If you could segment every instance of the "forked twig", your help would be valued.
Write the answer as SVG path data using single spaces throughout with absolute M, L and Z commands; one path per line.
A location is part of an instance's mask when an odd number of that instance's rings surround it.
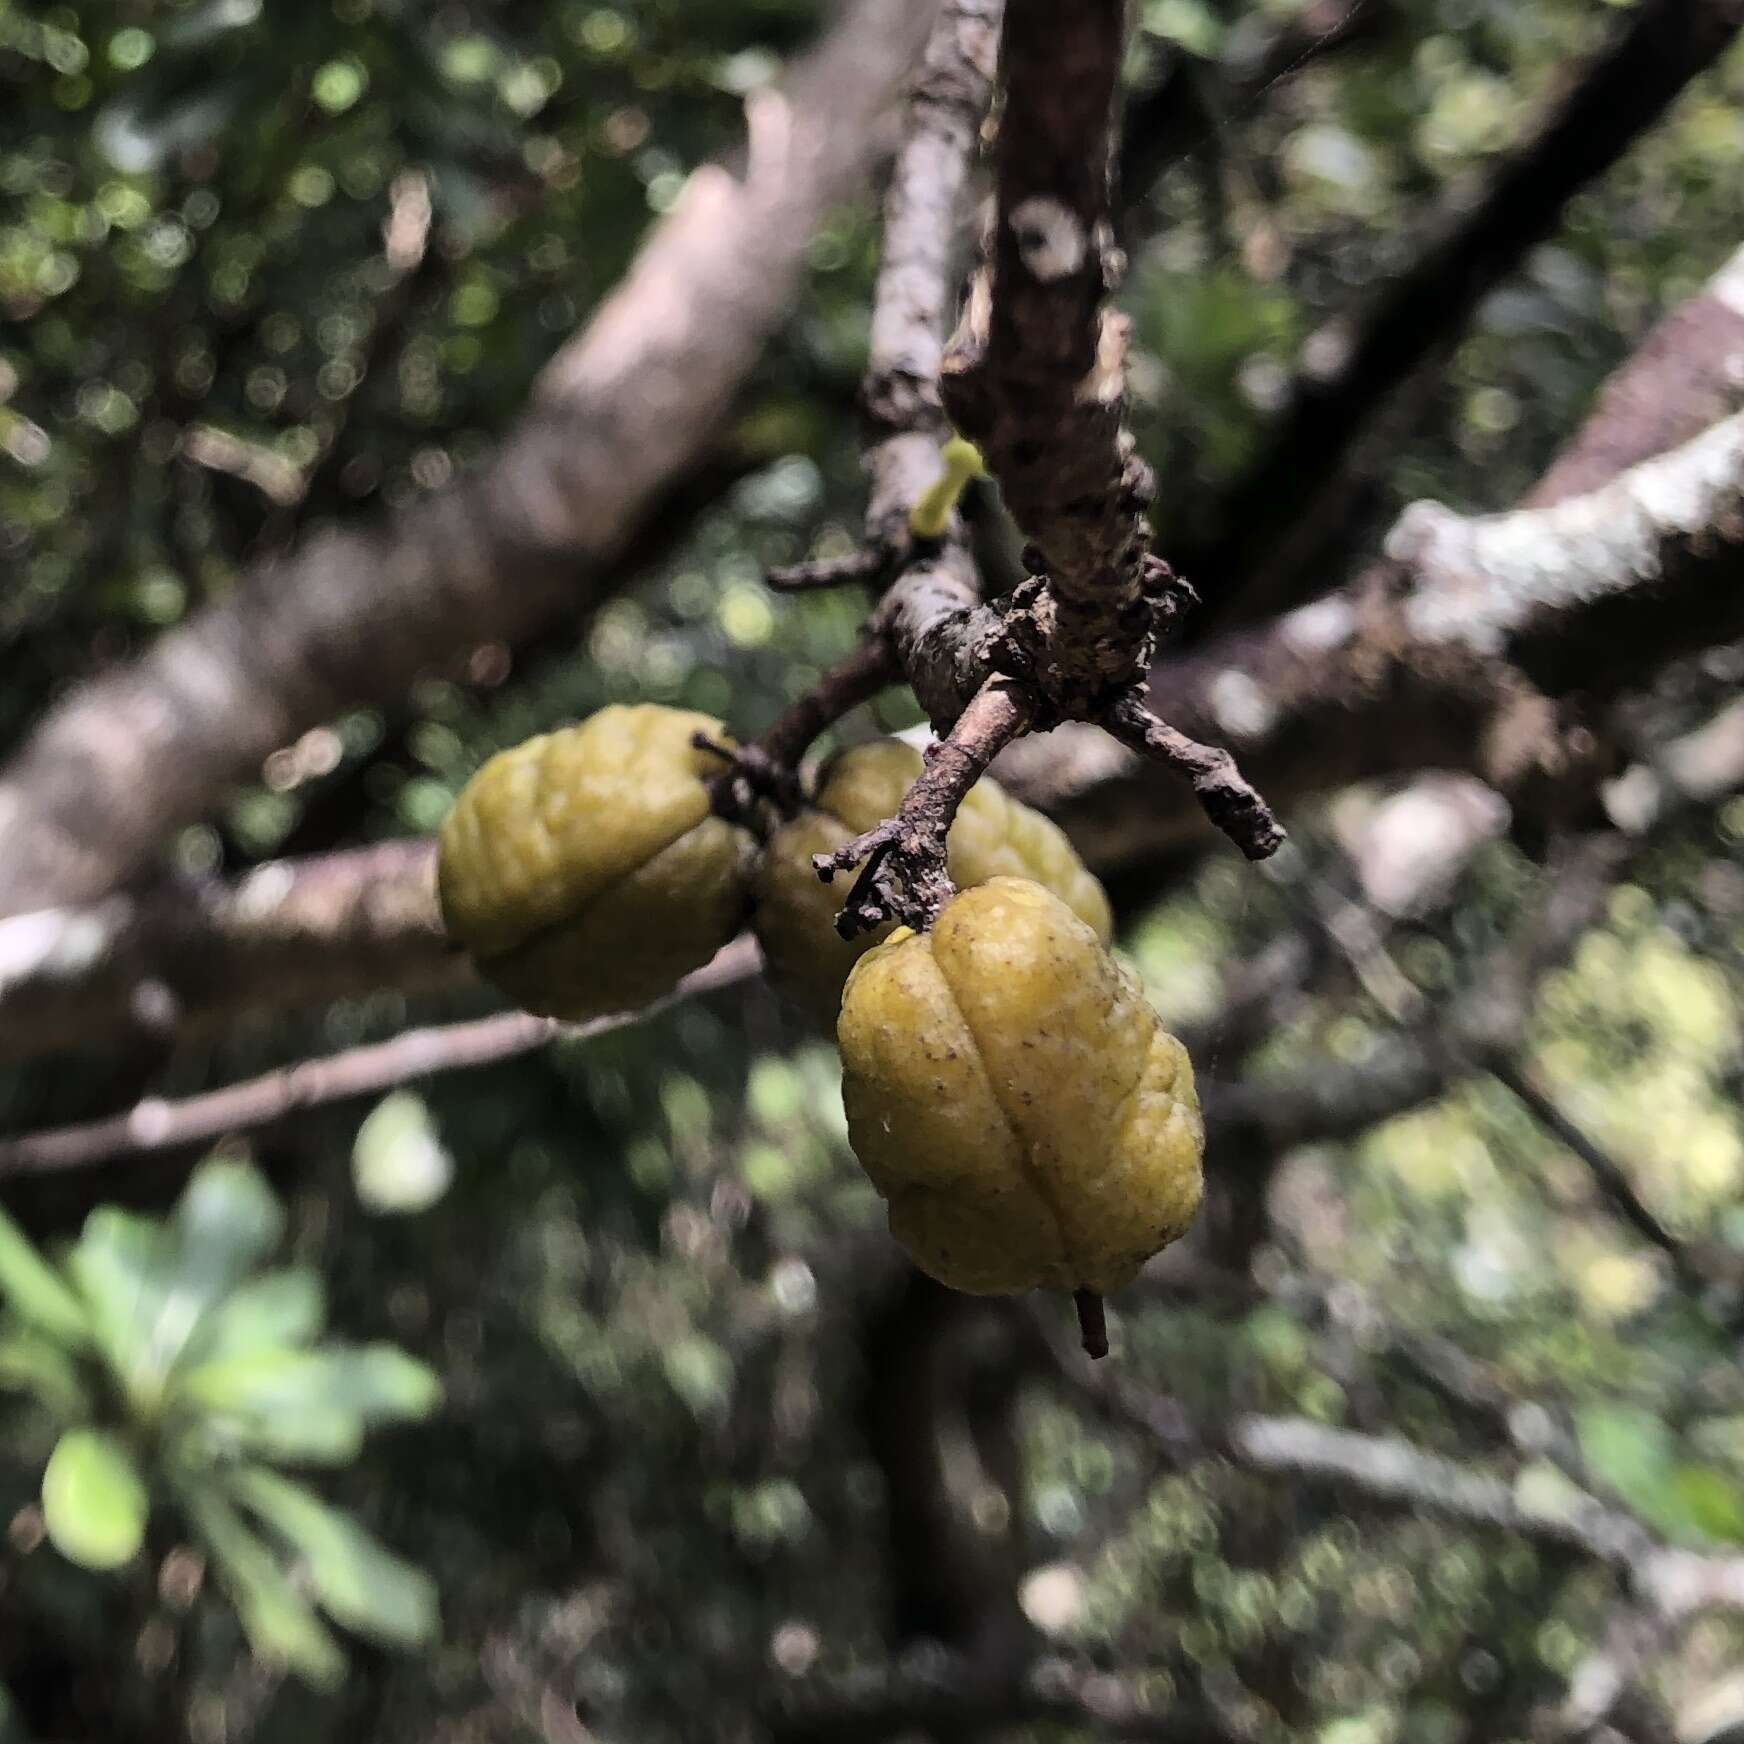
M 961 801 L 1001 749 L 1025 729 L 1036 712 L 1034 695 L 1015 680 L 996 675 L 988 680 L 963 711 L 947 737 L 926 748 L 924 772 L 914 782 L 895 815 L 836 850 L 813 857 L 814 870 L 825 883 L 858 865 L 862 869 L 837 919 L 837 929 L 847 939 L 872 930 L 894 917 L 921 930 L 930 926 L 955 892 L 947 867 L 947 835 Z

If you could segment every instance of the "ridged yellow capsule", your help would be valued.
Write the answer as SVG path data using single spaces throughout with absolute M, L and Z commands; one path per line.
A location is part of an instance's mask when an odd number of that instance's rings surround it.
M 898 739 L 882 739 L 845 751 L 829 766 L 814 803 L 772 835 L 756 878 L 754 923 L 772 985 L 822 1024 L 834 1026 L 848 972 L 863 954 L 893 930 L 891 926 L 846 942 L 833 925 L 855 875 L 841 872 L 826 886 L 812 869 L 812 855 L 833 851 L 895 813 L 923 766 L 921 753 Z M 1113 934 L 1107 897 L 1059 827 L 1006 794 L 992 779 L 984 778 L 971 789 L 958 811 L 947 840 L 949 875 L 963 889 L 1002 875 L 1026 877 L 1055 892 L 1106 944 Z
M 953 898 L 927 935 L 902 930 L 862 959 L 850 975 L 838 1024 L 850 1144 L 888 1206 L 891 1233 L 923 1270 L 952 1288 L 982 1295 L 1045 1288 L 1111 1293 L 1129 1283 L 1150 1256 L 1186 1232 L 1201 1200 L 1204 1131 L 1189 1060 L 1180 1042 L 1166 1031 L 1136 982 L 1065 902 L 1031 881 L 998 876 Z
M 574 727 L 536 737 L 490 759 L 464 788 L 439 834 L 439 892 L 445 924 L 489 979 L 525 1009 L 574 1021 L 640 1006 L 664 994 L 732 937 L 746 917 L 754 842 L 746 831 L 711 814 L 707 778 L 723 765 L 691 742 L 697 732 L 727 744 L 720 723 L 711 716 L 654 705 L 613 705 Z

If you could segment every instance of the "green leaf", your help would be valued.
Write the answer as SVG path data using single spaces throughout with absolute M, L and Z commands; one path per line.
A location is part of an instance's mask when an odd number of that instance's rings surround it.
M 1682 1510 L 1696 1530 L 1710 1539 L 1732 1542 L 1744 1542 L 1744 1491 L 1732 1475 L 1714 1466 L 1690 1463 L 1678 1466 L 1674 1475 L 1674 1493 Z
M 338 1645 L 264 1543 L 249 1529 L 233 1506 L 203 1483 L 181 1485 L 182 1505 L 211 1555 L 219 1581 L 233 1601 L 255 1653 L 265 1660 L 281 1663 L 317 1689 L 332 1690 L 343 1681 L 347 1663 Z
M 68 1264 L 88 1302 L 99 1343 L 134 1407 L 149 1415 L 156 1412 L 170 1374 L 204 1322 L 248 1270 L 281 1239 L 284 1214 L 263 1179 L 249 1164 L 214 1158 L 196 1169 L 168 1226 L 112 1208 L 100 1208 L 89 1216 Z
M 1703 1530 L 1680 1493 L 1675 1446 L 1670 1430 L 1659 1416 L 1639 1407 L 1608 1403 L 1583 1407 L 1576 1415 L 1576 1427 L 1581 1453 L 1594 1477 L 1628 1504 L 1648 1522 L 1670 1537 L 1685 1540 Z
M 362 1451 L 366 1424 L 357 1412 L 334 1408 L 318 1408 L 287 1412 L 268 1412 L 256 1415 L 218 1415 L 204 1425 L 232 1454 L 241 1450 L 283 1465 L 345 1466 L 354 1461 Z
M 109 1206 L 91 1212 L 66 1264 L 85 1300 L 98 1346 L 130 1400 L 143 1410 L 155 1409 L 168 1363 L 165 1342 L 178 1349 L 193 1325 L 188 1313 L 174 1310 L 173 1248 L 161 1226 L 153 1221 Z
M 174 1227 L 179 1245 L 178 1270 L 185 1287 L 197 1290 L 209 1301 L 221 1296 L 275 1248 L 283 1236 L 285 1219 L 281 1205 L 258 1170 L 245 1161 L 212 1156 L 200 1164 L 192 1174 L 175 1210 Z
M 64 1345 L 75 1348 L 85 1348 L 91 1343 L 91 1324 L 80 1298 L 45 1260 L 14 1222 L 0 1209 L 0 1293 L 20 1319 Z
M 41 1494 L 48 1537 L 67 1559 L 94 1570 L 112 1570 L 130 1561 L 142 1545 L 150 1506 L 146 1489 L 129 1453 L 114 1436 L 97 1430 L 77 1429 L 62 1435 L 45 1468 Z
M 325 1318 L 324 1289 L 319 1275 L 312 1268 L 296 1267 L 266 1273 L 239 1286 L 213 1308 L 189 1342 L 183 1361 L 205 1363 L 269 1350 L 306 1346 L 320 1334 Z
M 1672 1460 L 1671 1438 L 1663 1420 L 1642 1408 L 1603 1402 L 1582 1407 L 1576 1414 L 1576 1430 L 1582 1457 L 1598 1481 L 1638 1508 L 1657 1495 L 1663 1495 L 1668 1487 Z
M 1224 26 L 1218 17 L 1200 0 L 1149 0 L 1143 15 L 1144 26 L 1149 32 L 1175 42 L 1190 54 L 1203 59 L 1214 58 L 1219 51 Z
M 257 1466 L 236 1471 L 228 1480 L 234 1494 L 285 1541 L 307 1564 L 309 1575 L 321 1604 L 335 1619 L 356 1632 L 393 1645 L 412 1648 L 434 1640 L 440 1627 L 435 1585 L 423 1571 L 393 1555 L 356 1522 L 307 1489 Z
M 441 1385 L 433 1371 L 392 1346 L 381 1344 L 362 1347 L 330 1347 L 312 1351 L 271 1350 L 201 1364 L 184 1374 L 179 1385 L 186 1396 L 212 1411 L 246 1417 L 307 1411 L 347 1411 L 368 1423 L 427 1417 L 441 1401 Z
M 69 1422 L 88 1418 L 92 1404 L 77 1366 L 60 1345 L 32 1331 L 22 1329 L 0 1335 L 0 1389 L 29 1391 L 53 1414 Z
M 399 1091 L 383 1099 L 361 1123 L 354 1142 L 352 1164 L 354 1184 L 360 1201 L 368 1210 L 384 1213 L 408 1213 L 426 1210 L 443 1196 L 453 1177 L 453 1164 L 423 1099 L 408 1091 Z

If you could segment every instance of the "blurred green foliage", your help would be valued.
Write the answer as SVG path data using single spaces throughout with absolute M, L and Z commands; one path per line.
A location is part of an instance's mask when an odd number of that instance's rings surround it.
M 429 1370 L 386 1343 L 352 1347 L 318 1343 L 324 1319 L 323 1283 L 310 1268 L 261 1269 L 284 1232 L 284 1213 L 262 1177 L 247 1163 L 214 1156 L 195 1170 L 171 1217 L 161 1222 L 109 1207 L 94 1211 L 59 1265 L 48 1262 L 0 1212 L 0 1386 L 27 1394 L 36 1408 L 20 1425 L 15 1455 L 28 1462 L 35 1447 L 49 1447 L 41 1478 L 41 1527 L 69 1563 L 106 1574 L 132 1564 L 146 1545 L 154 1508 L 177 1509 L 239 1614 L 254 1650 L 324 1688 L 343 1677 L 344 1656 L 315 1615 L 312 1600 L 349 1629 L 404 1648 L 428 1645 L 437 1632 L 436 1597 L 425 1575 L 387 1552 L 349 1516 L 272 1467 L 345 1465 L 357 1458 L 368 1426 L 426 1418 L 440 1400 L 440 1382 Z M 266 1527 L 306 1577 L 307 1591 L 246 1517 Z

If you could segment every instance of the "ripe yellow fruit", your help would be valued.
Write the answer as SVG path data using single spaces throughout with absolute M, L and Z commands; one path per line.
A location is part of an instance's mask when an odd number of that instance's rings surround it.
M 863 958 L 850 975 L 838 1026 L 850 1143 L 888 1207 L 891 1233 L 923 1270 L 952 1288 L 981 1295 L 1045 1287 L 1110 1293 L 1130 1282 L 1148 1258 L 1187 1230 L 1201 1200 L 1204 1132 L 1190 1063 L 1180 1041 L 1166 1032 L 1135 981 L 1063 901 L 1030 881 L 997 877 L 952 899 L 928 935 L 903 930 Z
M 669 991 L 683 975 L 707 961 L 741 927 L 748 905 L 754 842 L 746 831 L 711 814 L 707 778 L 723 765 L 690 742 L 698 732 L 726 744 L 720 722 L 706 715 L 653 705 L 613 705 L 571 728 L 539 736 L 490 759 L 465 787 L 440 832 L 438 881 L 444 924 L 492 982 L 528 1010 L 575 1021 L 640 1006 Z
M 839 873 L 829 886 L 818 880 L 811 856 L 832 851 L 894 814 L 923 767 L 921 753 L 898 739 L 882 739 L 845 751 L 828 768 L 814 804 L 772 835 L 756 879 L 754 924 L 773 986 L 823 1024 L 834 1025 L 849 972 L 860 957 L 894 930 L 894 924 L 847 942 L 835 931 L 835 918 L 853 882 L 854 873 Z M 1004 875 L 1028 878 L 1056 893 L 1106 944 L 1113 934 L 1109 905 L 1101 887 L 1056 824 L 1007 795 L 993 780 L 983 778 L 965 796 L 948 836 L 948 870 L 961 889 Z

